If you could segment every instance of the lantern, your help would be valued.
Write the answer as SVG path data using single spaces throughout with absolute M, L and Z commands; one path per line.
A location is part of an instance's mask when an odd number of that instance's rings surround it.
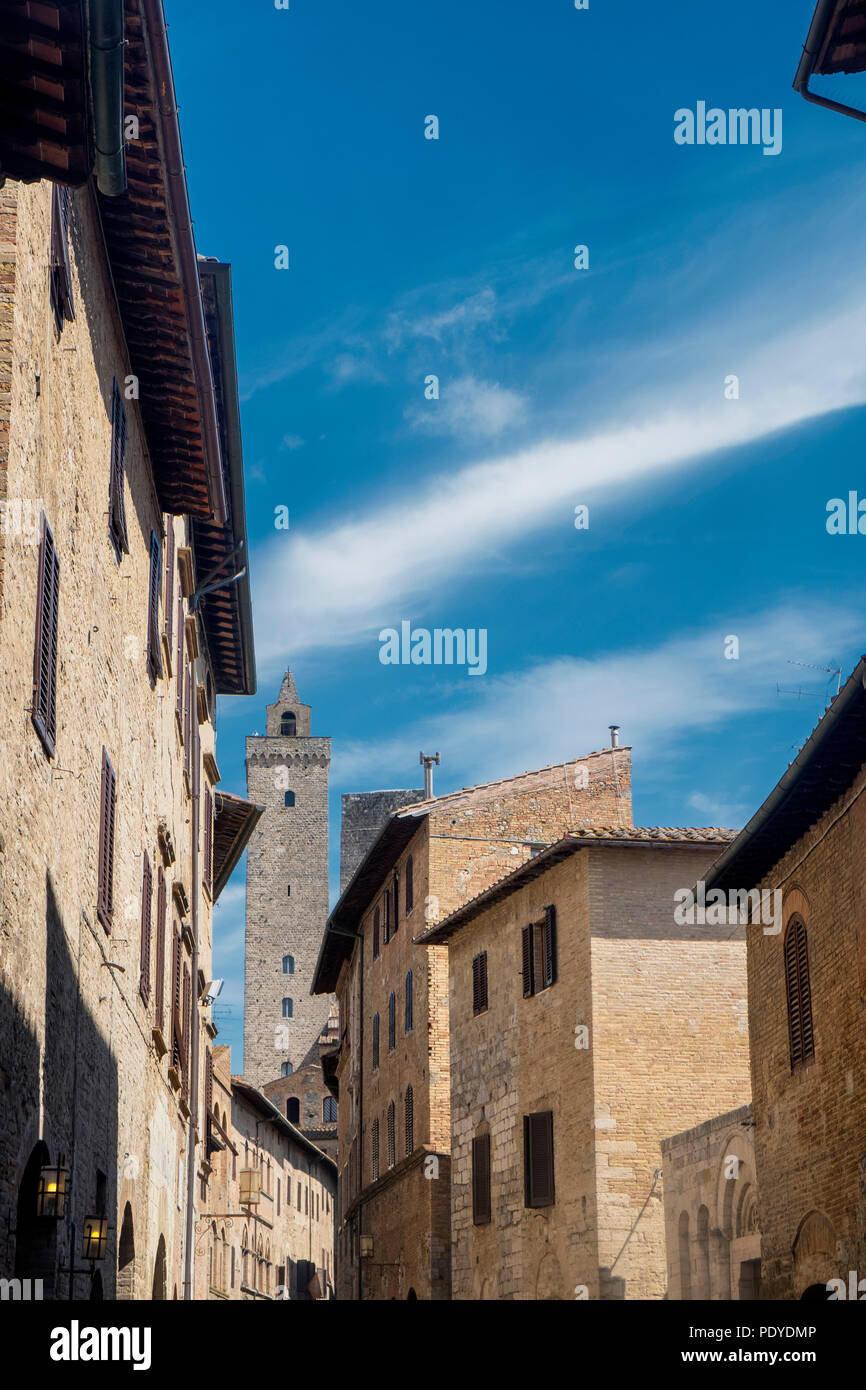
M 37 1199 L 37 1215 L 41 1218 L 62 1219 L 65 1215 L 68 1175 L 68 1169 L 59 1165 L 41 1167 Z

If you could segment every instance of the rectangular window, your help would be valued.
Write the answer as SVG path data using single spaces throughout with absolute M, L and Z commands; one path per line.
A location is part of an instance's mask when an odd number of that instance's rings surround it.
M 374 911 L 373 924 L 373 959 L 379 958 L 380 950 L 380 944 L 379 940 L 380 934 L 380 911 L 377 906 Z
M 37 574 L 36 624 L 31 719 L 48 756 L 53 757 L 55 753 L 56 727 L 56 695 L 59 599 L 59 565 L 53 535 L 43 514 Z
M 177 597 L 176 623 L 177 627 L 175 660 L 176 700 L 176 714 L 180 723 L 182 740 L 185 734 L 183 722 L 184 657 L 184 613 L 183 594 L 179 591 Z
M 388 944 L 391 936 L 391 897 L 390 890 L 386 890 L 383 899 L 383 934 L 384 944 Z
M 473 1011 L 476 1016 L 488 1009 L 487 951 L 475 956 L 473 960 Z
M 117 554 L 128 553 L 128 544 L 125 511 L 124 489 L 127 430 L 126 415 L 117 379 L 113 381 L 112 402 L 112 430 L 109 497 L 109 529 Z
M 543 1111 L 524 1116 L 524 1171 L 525 1207 L 535 1208 L 553 1205 L 555 1200 L 553 1132 L 553 1111 Z
M 556 911 L 554 906 L 547 906 L 542 919 L 524 928 L 522 934 L 522 955 L 523 994 L 526 998 L 554 984 L 557 978 L 557 952 Z
M 484 1134 L 472 1139 L 472 1186 L 473 1224 L 478 1225 L 488 1224 L 491 1219 L 491 1180 L 490 1157 L 490 1134 Z
M 156 680 L 162 673 L 162 665 L 159 620 L 159 600 L 161 569 L 161 546 L 157 534 L 152 531 L 150 543 L 150 568 L 148 602 L 147 641 L 147 668 L 152 679 Z
M 192 1003 L 191 990 L 191 975 L 188 967 L 184 962 L 183 969 L 183 1009 L 181 1038 L 183 1078 L 183 1088 L 182 1092 L 184 1099 L 188 1099 L 189 1089 L 190 1056 L 191 1042 L 191 1007 Z
M 72 287 L 72 277 L 69 247 L 69 226 L 71 199 L 71 189 L 55 183 L 52 190 L 51 230 L 50 235 L 50 300 L 59 333 L 64 321 L 72 321 L 75 317 Z
M 374 1014 L 372 1024 L 372 1065 L 375 1070 L 379 1065 L 379 1015 L 378 1012 Z
M 164 589 L 164 628 L 169 654 L 171 653 L 173 636 L 174 600 L 175 537 L 174 532 L 174 516 L 168 515 L 165 523 L 166 535 Z
M 162 1032 L 164 1025 L 164 995 L 165 949 L 167 907 L 166 882 L 161 866 L 158 870 L 157 894 L 156 947 L 155 1010 L 155 1026 Z
M 98 855 L 97 916 L 107 934 L 111 929 L 114 907 L 114 853 L 116 810 L 116 775 L 104 746 L 102 754 L 100 801 L 100 822 Z
M 203 879 L 204 885 L 210 895 L 212 891 L 213 828 L 213 798 L 209 787 L 205 787 L 204 806 L 204 856 Z
M 179 1074 L 181 1069 L 182 1059 L 182 983 L 181 966 L 182 946 L 180 936 L 173 930 L 172 938 L 172 1065 Z
M 140 964 L 140 977 L 139 990 L 142 999 L 147 1006 L 150 998 L 151 934 L 152 890 L 152 873 L 149 857 L 146 850 L 143 855 L 141 921 Z

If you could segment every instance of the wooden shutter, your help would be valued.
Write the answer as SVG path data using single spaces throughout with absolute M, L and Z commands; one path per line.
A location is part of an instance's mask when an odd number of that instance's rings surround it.
M 379 1119 L 374 1118 L 372 1128 L 372 1177 L 374 1181 L 379 1177 Z
M 183 672 L 183 718 L 184 740 L 184 765 L 188 781 L 191 779 L 192 755 L 191 689 L 191 680 L 189 664 L 184 657 Z
M 523 996 L 528 997 L 534 993 L 534 960 L 533 937 L 533 925 L 523 927 L 522 936 L 522 962 L 523 984 Z
M 545 908 L 545 915 L 543 923 L 543 948 L 544 984 L 547 988 L 556 981 L 557 973 L 556 907 L 552 905 Z
M 374 1068 L 379 1067 L 379 1039 L 380 1023 L 378 1012 L 373 1015 L 372 1030 L 372 1064 Z
M 374 909 L 373 930 L 373 959 L 378 958 L 380 951 L 380 944 L 379 940 L 380 934 L 380 911 L 378 906 Z
M 181 959 L 182 946 L 179 935 L 173 930 L 172 936 L 172 1064 L 178 1072 L 181 1066 L 182 1046 L 182 1017 L 181 1012 L 182 998 Z
M 59 596 L 59 565 L 53 535 L 43 514 L 37 574 L 37 594 L 32 703 L 31 719 L 49 758 L 55 755 L 56 725 L 56 696 Z
M 395 1106 L 393 1100 L 389 1104 L 387 1114 L 387 1145 L 388 1151 L 387 1156 L 388 1168 L 393 1167 L 395 1162 Z
M 390 890 L 386 889 L 383 896 L 383 939 L 385 945 L 389 943 L 391 931 L 391 917 Z
M 404 1020 L 404 1029 L 405 1033 L 411 1032 L 413 1028 L 413 974 L 410 969 L 406 974 L 405 983 Z
M 183 722 L 183 696 L 185 673 L 184 650 L 184 615 L 183 594 L 179 591 L 177 597 L 177 607 L 176 618 L 177 626 L 175 659 L 176 667 L 175 671 L 176 687 L 176 711 L 181 727 L 181 735 L 183 739 L 185 732 Z
M 166 884 L 161 866 L 158 870 L 157 899 L 156 945 L 155 1009 L 155 1025 L 162 1033 L 164 1026 L 164 991 L 166 923 L 167 909 Z
M 477 1225 L 488 1224 L 491 1219 L 491 1181 L 490 1158 L 490 1134 L 482 1134 L 472 1140 L 472 1184 L 473 1224 Z
M 203 882 L 209 893 L 212 891 L 213 826 L 213 799 L 209 787 L 205 787 L 204 806 L 204 859 Z
M 128 545 L 125 512 L 124 487 L 124 475 L 127 429 L 126 414 L 117 380 L 113 381 L 112 406 L 112 432 L 109 499 L 109 527 L 112 538 L 118 550 L 128 554 Z
M 183 1077 L 183 1095 L 186 1100 L 189 1093 L 189 1079 L 191 1052 L 191 976 L 188 966 L 184 962 L 183 969 L 183 1014 L 182 1019 L 181 1042 Z
M 75 317 L 73 300 L 71 263 L 69 249 L 69 228 L 71 192 L 68 187 L 54 183 L 52 194 L 50 249 L 51 274 L 50 291 L 51 302 L 55 313 L 58 329 L 60 329 L 64 320 L 72 321 Z
M 147 638 L 147 669 L 152 678 L 157 679 L 162 673 L 162 666 L 159 621 L 159 601 L 161 570 L 161 545 L 156 533 L 152 531 L 150 543 L 150 567 L 148 597 Z
M 140 975 L 139 992 L 146 1006 L 149 1002 L 150 994 L 152 881 L 152 873 L 149 857 L 146 850 L 143 854 L 141 919 Z
M 414 1095 L 413 1088 L 410 1084 L 406 1089 L 404 1105 L 405 1135 L 405 1153 L 408 1157 L 414 1150 Z
M 206 1137 L 210 1139 L 211 1129 L 211 1122 L 213 1107 L 213 1058 L 212 1051 L 209 1047 L 206 1053 L 205 1076 L 205 1123 Z
M 399 879 L 396 872 L 393 877 L 393 889 L 392 893 L 393 909 L 393 918 L 392 935 L 397 932 L 399 923 Z
M 789 1028 L 790 1058 L 792 1069 L 814 1055 L 814 1040 L 807 935 L 805 924 L 798 918 L 794 918 L 789 925 L 785 938 L 784 959 Z
M 116 806 L 116 776 L 107 752 L 103 746 L 102 755 L 100 806 L 100 822 L 98 854 L 97 917 L 107 933 L 111 930 L 114 906 L 113 882 L 114 868 L 114 849 Z
M 473 958 L 473 1012 L 477 1015 L 487 1010 L 488 1006 L 487 967 L 487 955 L 486 950 Z
M 389 997 L 388 1014 L 388 1043 L 389 1051 L 393 1051 L 396 1044 L 396 1008 L 395 993 L 392 991 Z
M 173 516 L 169 515 L 166 521 L 166 555 L 164 589 L 164 627 L 169 653 L 171 653 L 173 637 L 174 602 L 175 537 Z
M 525 1205 L 532 1208 L 553 1205 L 555 1198 L 554 1181 L 553 1126 L 553 1111 L 543 1111 L 524 1116 L 524 1159 Z
M 408 916 L 413 909 L 414 901 L 413 866 L 413 856 L 410 855 L 407 860 L 405 871 L 405 912 Z

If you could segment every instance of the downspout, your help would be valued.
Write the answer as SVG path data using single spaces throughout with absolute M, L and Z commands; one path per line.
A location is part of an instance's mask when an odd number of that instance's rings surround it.
M 803 98 L 810 102 L 852 117 L 861 121 L 866 121 L 866 112 L 850 106 L 819 95 L 809 90 L 809 82 L 813 72 L 813 68 L 825 39 L 828 26 L 837 5 L 837 0 L 819 0 L 809 30 L 795 77 L 793 87 Z
M 124 111 L 124 0 L 90 0 L 88 22 L 89 62 L 95 149 L 95 170 L 97 186 L 102 195 L 114 197 L 126 192 L 127 184 L 123 122 Z
M 199 1034 L 200 1030 L 198 985 L 200 877 L 199 864 L 200 756 L 194 756 L 192 771 L 192 798 L 191 819 L 192 853 L 191 914 L 193 935 L 190 1022 L 192 1031 L 190 1069 L 190 1112 L 188 1127 L 186 1234 L 184 1249 L 184 1300 L 194 1299 L 194 1217 L 196 1174 L 196 1134 L 198 1119 Z M 192 720 L 197 720 L 197 682 L 194 661 L 190 665 L 190 695 Z M 193 738 L 193 752 L 197 750 L 198 740 Z
M 217 525 L 227 526 L 228 519 L 215 395 L 202 301 L 201 287 L 188 198 L 176 100 L 162 0 L 141 0 L 147 44 L 155 75 L 160 136 L 165 164 L 169 212 L 181 273 L 185 314 L 196 385 L 212 519 Z

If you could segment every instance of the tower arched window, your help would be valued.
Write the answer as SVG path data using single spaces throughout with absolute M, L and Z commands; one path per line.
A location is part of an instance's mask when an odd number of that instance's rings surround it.
M 285 974 L 294 974 L 295 964 L 293 955 L 284 955 L 282 959 L 282 972 Z
M 389 1052 L 394 1050 L 396 1043 L 396 1004 L 395 993 L 392 991 L 389 997 L 388 1014 L 388 1044 Z
M 282 999 L 282 1017 L 286 1019 L 293 1017 L 293 1002 L 292 998 L 286 997 Z
M 285 790 L 284 803 L 285 807 L 290 808 L 295 806 L 295 792 L 290 790 Z
M 792 1070 L 814 1055 L 814 1040 L 811 1001 L 811 990 L 806 926 L 801 917 L 794 916 L 791 920 L 785 933 L 784 946 L 784 960 L 789 1030 L 790 1062 Z
M 294 711 L 282 711 L 280 732 L 282 736 L 294 737 L 296 734 L 296 716 Z
M 285 1077 L 291 1075 L 293 1071 L 293 1064 L 288 1061 L 281 1062 L 281 1076 Z
M 337 1102 L 335 1098 L 329 1095 L 323 1098 L 323 1123 L 335 1123 L 337 1120 Z

